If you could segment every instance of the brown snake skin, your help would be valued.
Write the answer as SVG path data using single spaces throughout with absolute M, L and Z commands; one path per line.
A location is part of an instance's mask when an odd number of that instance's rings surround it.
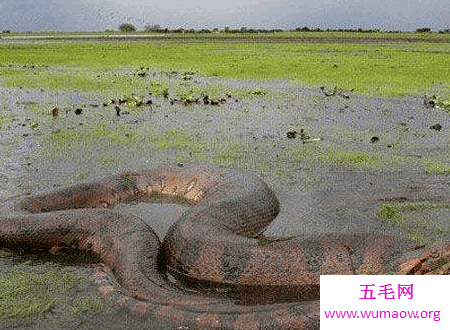
M 319 274 L 447 274 L 450 251 L 450 243 L 442 243 L 427 247 L 419 247 L 396 236 L 360 234 L 331 234 L 270 241 L 257 235 L 279 214 L 279 203 L 273 191 L 261 180 L 253 175 L 232 170 L 218 169 L 214 170 L 175 168 L 170 169 L 155 169 L 111 175 L 97 182 L 78 184 L 61 190 L 9 199 L 0 216 L 0 247 L 30 247 L 54 250 L 65 246 L 92 252 L 100 257 L 104 266 L 92 275 L 102 296 L 115 303 L 129 308 L 136 313 L 166 319 L 191 329 L 319 329 Z M 115 211 L 111 207 L 120 202 L 149 201 L 156 198 L 188 203 L 193 205 L 170 229 L 162 244 L 151 228 L 139 218 Z M 169 272 L 179 281 L 174 281 Z

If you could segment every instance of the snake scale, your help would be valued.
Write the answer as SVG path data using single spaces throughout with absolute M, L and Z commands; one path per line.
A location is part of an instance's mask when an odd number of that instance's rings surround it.
M 443 268 L 450 254 L 450 243 L 441 243 L 424 248 L 396 236 L 363 234 L 323 234 L 312 237 L 300 236 L 284 240 L 261 239 L 260 233 L 278 214 L 280 205 L 273 191 L 255 175 L 227 169 L 156 168 L 147 170 L 110 175 L 98 181 L 78 184 L 63 189 L 13 198 L 7 201 L 0 217 L 0 247 L 18 248 L 29 247 L 52 250 L 67 247 L 94 253 L 102 260 L 102 265 L 91 275 L 101 295 L 109 301 L 129 308 L 138 315 L 147 315 L 164 319 L 192 329 L 319 329 L 319 274 L 403 274 L 448 273 L 448 268 Z M 185 203 L 193 205 L 171 227 L 162 243 L 149 225 L 136 216 L 115 211 L 113 206 L 121 202 L 150 202 L 156 198 Z

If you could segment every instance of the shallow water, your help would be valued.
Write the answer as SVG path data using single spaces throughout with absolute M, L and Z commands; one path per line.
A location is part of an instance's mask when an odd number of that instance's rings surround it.
M 282 205 L 280 215 L 267 229 L 267 235 L 285 236 L 326 231 L 330 232 L 386 230 L 375 217 L 376 209 L 382 204 L 384 194 L 390 198 L 414 200 L 428 199 L 446 200 L 447 191 L 446 175 L 427 174 L 420 165 L 421 159 L 429 156 L 445 157 L 448 153 L 450 118 L 446 112 L 437 108 L 425 108 L 422 97 L 394 98 L 368 97 L 347 92 L 327 97 L 319 88 L 301 86 L 294 83 L 250 81 L 194 76 L 192 84 L 216 85 L 225 89 L 230 86 L 265 91 L 266 96 L 251 95 L 241 98 L 232 97 L 220 106 L 170 104 L 162 98 L 154 98 L 154 106 L 117 117 L 112 107 L 102 107 L 103 95 L 95 95 L 12 88 L 1 88 L 5 119 L 2 126 L 0 178 L 3 183 L 0 189 L 0 197 L 58 187 L 128 169 L 141 169 L 166 163 L 173 165 L 180 156 L 190 152 L 176 148 L 172 150 L 156 150 L 143 145 L 125 144 L 96 145 L 71 141 L 68 150 L 61 152 L 54 157 L 42 156 L 42 150 L 51 147 L 48 137 L 54 131 L 78 131 L 88 134 L 94 121 L 113 129 L 126 126 L 126 134 L 144 135 L 171 129 L 188 133 L 204 141 L 215 139 L 245 147 L 237 167 L 247 168 L 263 177 L 276 191 Z M 278 161 L 277 157 L 286 150 L 302 148 L 301 139 L 286 139 L 286 131 L 304 129 L 313 137 L 320 137 L 322 141 L 314 143 L 319 146 L 349 147 L 371 153 L 383 153 L 407 157 L 398 168 L 384 167 L 378 170 L 341 166 L 308 160 L 284 158 Z M 145 216 L 149 222 L 166 229 L 157 229 L 161 237 L 180 212 L 179 206 L 173 206 L 177 211 L 170 216 Z M 208 156 L 203 159 L 193 158 L 186 165 L 203 166 L 217 165 Z M 110 163 L 99 164 L 97 156 L 104 153 L 114 158 Z M 56 104 L 61 110 L 61 115 L 53 119 L 49 112 Z M 417 190 L 414 194 L 404 182 L 413 182 Z M 437 122 L 443 127 L 440 131 L 429 128 Z M 272 165 L 261 166 L 259 162 L 269 158 Z M 74 108 L 82 108 L 82 115 L 74 115 Z M 284 174 L 276 174 L 278 165 L 284 168 Z M 375 144 L 369 140 L 374 135 L 380 139 Z M 40 122 L 36 129 L 30 128 L 33 121 Z M 258 155 L 252 160 L 252 147 Z M 433 177 L 441 178 L 430 183 Z M 314 148 L 305 143 L 304 148 Z
M 153 97 L 153 106 L 137 109 L 121 106 L 123 112 L 117 116 L 113 105 L 104 108 L 102 103 L 107 97 L 103 95 L 21 89 L 0 87 L 2 124 L 0 130 L 0 200 L 16 195 L 51 189 L 98 178 L 109 173 L 182 163 L 187 166 L 229 166 L 251 171 L 262 177 L 275 191 L 281 203 L 281 212 L 274 222 L 267 227 L 265 235 L 283 237 L 322 232 L 394 232 L 413 239 L 420 230 L 420 238 L 430 242 L 449 238 L 448 210 L 407 211 L 402 226 L 379 220 L 376 216 L 377 209 L 385 202 L 432 202 L 449 200 L 450 185 L 447 174 L 426 173 L 423 163 L 425 159 L 447 163 L 450 139 L 450 116 L 442 109 L 425 107 L 420 96 L 397 98 L 372 97 L 347 93 L 348 99 L 341 95 L 327 96 L 318 88 L 280 82 L 255 82 L 194 76 L 192 85 L 217 85 L 226 91 L 229 86 L 267 91 L 267 95 L 234 96 L 219 106 L 196 104 L 185 106 L 179 103 L 173 104 L 161 97 Z M 115 209 L 141 216 L 163 238 L 169 227 L 186 210 L 187 206 L 165 203 L 117 205 Z M 368 153 L 402 158 L 398 165 L 380 164 L 372 168 L 353 164 L 349 166 L 325 161 L 328 150 L 356 150 Z M 168 148 L 157 148 L 155 137 L 171 138 L 164 135 L 167 130 L 181 132 L 191 139 L 188 144 L 173 140 Z M 142 322 L 121 311 L 115 313 L 108 308 L 103 316 L 106 323 L 112 326 L 114 318 L 125 324 Z M 311 136 L 322 141 L 303 144 L 300 138 L 288 139 L 285 133 L 295 130 L 299 134 L 301 127 Z M 62 112 L 54 118 L 50 111 L 56 104 Z M 104 127 L 104 137 L 92 133 L 97 127 Z M 439 132 L 429 127 L 438 123 L 443 127 Z M 62 133 L 67 134 L 67 140 L 57 139 Z M 96 324 L 95 318 L 90 318 L 86 324 Z M 74 114 L 76 108 L 83 109 L 80 115 Z M 375 135 L 380 140 L 370 142 Z

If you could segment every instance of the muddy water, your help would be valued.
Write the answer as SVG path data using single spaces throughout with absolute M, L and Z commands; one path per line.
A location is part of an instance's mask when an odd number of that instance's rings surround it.
M 377 219 L 376 212 L 383 202 L 395 201 L 426 202 L 448 201 L 450 186 L 447 174 L 426 173 L 424 160 L 440 161 L 447 165 L 450 137 L 450 116 L 442 109 L 425 107 L 422 97 L 378 98 L 359 95 L 344 91 L 328 97 L 317 87 L 308 87 L 282 82 L 258 82 L 202 77 L 195 77 L 192 83 L 201 86 L 216 85 L 224 91 L 239 88 L 251 92 L 239 97 L 233 95 L 218 106 L 195 104 L 188 106 L 159 97 L 152 97 L 153 105 L 136 109 L 122 105 L 119 117 L 113 105 L 101 105 L 108 96 L 0 87 L 1 104 L 0 153 L 0 198 L 4 199 L 15 195 L 56 188 L 82 181 L 89 181 L 110 173 L 164 165 L 203 166 L 232 166 L 256 173 L 272 186 L 281 202 L 281 213 L 264 233 L 270 236 L 283 237 L 320 232 L 392 232 L 411 237 L 432 241 L 449 238 L 448 210 L 408 211 L 401 225 Z M 138 204 L 118 205 L 117 209 L 139 215 L 149 223 L 161 238 L 187 206 L 157 203 L 153 205 Z M 382 162 L 371 166 L 345 165 L 331 161 L 322 154 L 330 150 L 355 150 L 369 154 L 383 155 Z M 188 137 L 188 142 L 170 142 L 168 147 L 156 146 L 172 138 L 163 134 L 168 131 L 175 131 Z M 302 127 L 311 138 L 320 138 L 320 141 L 303 144 L 299 134 Z M 286 137 L 288 131 L 298 131 L 295 140 Z M 50 111 L 56 105 L 60 110 L 59 116 L 53 116 Z M 126 323 L 131 319 L 128 315 L 116 317 Z M 254 90 L 263 90 L 266 95 L 255 95 Z M 437 123 L 441 126 L 440 130 L 429 128 Z M 105 130 L 103 134 L 95 130 L 100 127 Z M 390 158 L 401 160 L 390 164 Z M 83 109 L 79 115 L 75 109 Z
M 378 98 L 355 95 L 350 92 L 338 92 L 336 96 L 327 96 L 318 88 L 305 87 L 283 82 L 258 82 L 201 77 L 195 77 L 194 83 L 198 85 L 216 85 L 226 90 L 232 87 L 264 91 L 266 96 L 250 95 L 239 99 L 233 96 L 219 106 L 171 104 L 163 98 L 154 98 L 152 108 L 133 109 L 122 106 L 122 116 L 117 116 L 113 106 L 102 107 L 104 96 L 82 94 L 1 88 L 3 121 L 0 150 L 2 157 L 0 168 L 0 197 L 5 198 L 17 194 L 58 187 L 100 177 L 108 173 L 131 169 L 141 169 L 163 164 L 174 165 L 184 158 L 184 165 L 201 166 L 227 165 L 253 171 L 271 184 L 281 201 L 282 209 L 276 221 L 268 227 L 267 234 L 273 236 L 288 236 L 305 233 L 324 232 L 386 230 L 375 217 L 375 212 L 384 200 L 447 200 L 447 175 L 427 174 L 423 167 L 423 159 L 430 157 L 446 158 L 448 154 L 450 116 L 440 108 L 426 108 L 421 97 L 397 98 Z M 187 157 L 192 151 L 175 146 L 166 150 L 156 150 L 139 142 L 124 143 L 115 139 L 97 144 L 77 141 L 97 127 L 91 123 L 105 126 L 112 131 L 123 131 L 120 140 L 126 135 L 144 136 L 174 130 L 193 136 L 195 141 L 203 141 L 201 157 Z M 311 148 L 313 154 L 315 146 L 349 149 L 372 153 L 382 153 L 402 158 L 400 165 L 395 167 L 382 165 L 368 169 L 336 165 L 326 161 L 303 160 L 301 156 L 290 156 L 285 150 Z M 183 206 L 164 204 L 169 215 L 155 216 L 148 206 L 121 206 L 122 209 L 139 207 L 140 212 L 163 236 L 171 222 L 184 210 Z M 238 162 L 223 161 L 211 156 L 212 138 L 221 141 L 222 153 L 227 153 L 227 141 L 230 141 L 230 153 L 237 153 Z M 42 153 L 61 142 L 47 137 L 65 132 L 81 132 L 78 136 L 56 151 Z M 322 141 L 302 145 L 301 139 L 287 139 L 286 132 L 302 128 L 312 137 L 319 137 Z M 55 104 L 60 108 L 60 115 L 54 118 L 50 113 Z M 429 128 L 434 124 L 442 125 L 441 131 Z M 271 163 L 262 166 L 258 163 L 268 159 Z M 79 116 L 74 113 L 76 108 L 83 110 Z M 231 149 L 237 143 L 241 149 Z M 32 128 L 32 123 L 38 123 L 38 127 Z M 98 159 L 104 154 L 104 162 Z

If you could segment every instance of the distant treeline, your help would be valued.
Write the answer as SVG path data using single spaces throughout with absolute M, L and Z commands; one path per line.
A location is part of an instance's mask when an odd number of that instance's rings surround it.
M 234 28 L 226 27 L 223 29 L 216 28 L 210 29 L 187 29 L 179 28 L 175 29 L 169 28 L 163 28 L 158 25 L 154 25 L 150 26 L 146 26 L 144 30 L 147 32 L 170 33 L 209 33 L 220 32 L 222 31 L 228 33 L 271 33 L 288 31 L 295 32 L 347 32 L 370 33 L 384 32 L 393 33 L 402 33 L 406 31 L 389 31 L 377 29 L 364 29 L 360 28 L 356 29 L 326 29 L 303 27 L 299 27 L 295 29 L 288 30 L 278 29 L 259 29 L 243 27 L 239 28 Z M 434 33 L 430 28 L 419 28 L 414 31 L 417 33 Z M 450 33 L 450 29 L 446 29 L 444 30 L 440 30 L 436 33 Z
M 393 30 L 369 29 L 364 29 L 360 28 L 356 29 L 345 29 L 341 28 L 333 29 L 310 28 L 306 26 L 289 30 L 277 29 L 259 29 L 243 27 L 239 28 L 234 28 L 226 27 L 222 29 L 217 28 L 209 29 L 194 29 L 174 28 L 162 27 L 159 25 L 147 25 L 143 30 L 144 32 L 163 33 L 216 33 L 221 32 L 238 34 L 239 33 L 265 33 L 288 32 L 342 32 L 365 33 L 404 33 L 409 31 Z M 435 32 L 430 28 L 426 27 L 422 28 L 418 28 L 413 32 L 417 33 L 429 33 L 450 34 L 450 29 L 446 29 Z M 136 27 L 132 24 L 128 23 L 124 23 L 119 26 L 119 31 L 129 33 L 137 32 Z M 10 34 L 13 32 L 8 29 L 3 29 L 0 33 L 4 35 Z M 109 33 L 113 33 L 116 31 L 107 29 L 105 32 Z M 33 33 L 32 30 L 26 33 Z

